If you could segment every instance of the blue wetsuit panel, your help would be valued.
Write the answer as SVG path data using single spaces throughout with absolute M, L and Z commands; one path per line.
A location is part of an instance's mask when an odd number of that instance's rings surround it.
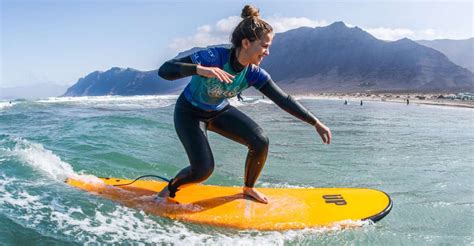
M 229 104 L 227 98 L 235 97 L 236 95 L 250 86 L 254 86 L 258 89 L 271 79 L 268 73 L 258 66 L 252 65 L 246 66 L 242 71 L 238 72 L 234 71 L 230 65 L 230 53 L 231 49 L 219 47 L 215 47 L 196 52 L 190 56 L 193 63 L 208 67 L 218 67 L 235 76 L 232 83 L 229 84 L 223 83 L 216 78 L 208 78 L 197 75 L 193 76 L 190 83 L 185 87 L 184 94 L 185 98 L 193 105 L 207 111 L 213 111 L 220 110 Z

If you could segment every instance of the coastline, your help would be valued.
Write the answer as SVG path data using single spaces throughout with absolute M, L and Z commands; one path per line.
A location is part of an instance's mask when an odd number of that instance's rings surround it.
M 474 100 L 465 100 L 445 98 L 440 98 L 440 94 L 432 94 L 414 93 L 408 94 L 386 93 L 376 93 L 372 94 L 364 93 L 306 93 L 288 92 L 297 99 L 319 99 L 340 100 L 343 102 L 346 100 L 359 103 L 362 99 L 363 102 L 382 102 L 401 103 L 406 104 L 409 99 L 409 105 L 426 105 L 467 108 L 474 109 Z M 146 95 L 124 96 L 115 95 L 99 96 L 66 97 L 53 97 L 42 99 L 35 99 L 40 102 L 70 102 L 81 101 L 87 99 L 91 101 L 103 101 L 112 100 L 114 101 L 127 100 L 134 96 L 137 101 L 150 99 L 156 97 L 167 99 L 177 98 L 179 94 L 167 94 L 165 95 Z M 0 100 L 0 110 L 10 107 L 25 99 L 18 99 L 16 100 L 7 101 Z M 255 93 L 249 93 L 243 96 L 245 97 L 254 98 L 261 98 L 261 93 L 259 96 Z
M 314 94 L 310 93 L 299 94 L 295 93 L 294 96 L 302 99 L 307 98 L 333 99 L 353 101 L 374 101 L 385 102 L 402 103 L 407 104 L 407 98 L 409 101 L 409 105 L 430 105 L 439 106 L 456 107 L 469 108 L 474 109 L 474 100 L 463 100 L 457 99 L 439 98 L 440 94 L 424 94 L 420 93 L 412 94 L 381 93 L 374 94 L 358 93 L 320 93 Z

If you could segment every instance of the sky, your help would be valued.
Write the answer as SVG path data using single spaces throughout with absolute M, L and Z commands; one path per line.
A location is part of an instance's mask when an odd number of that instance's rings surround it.
M 72 85 L 79 79 L 94 71 L 105 71 L 113 67 L 132 68 L 144 71 L 157 69 L 163 62 L 172 58 L 182 51 L 198 46 L 203 47 L 214 44 L 229 43 L 229 36 L 239 21 L 242 8 L 247 4 L 251 4 L 259 8 L 261 17 L 271 25 L 277 33 L 303 26 L 315 27 L 328 25 L 336 21 L 342 21 L 351 27 L 358 26 L 379 39 L 388 40 L 396 40 L 406 37 L 413 40 L 454 39 L 466 39 L 474 36 L 474 1 L 410 1 L 406 0 L 392 1 L 383 0 L 373 1 L 362 0 L 332 1 L 236 1 L 212 0 L 200 1 L 105 0 L 0 0 L 0 47 L 0 87 L 28 86 L 41 83 L 51 83 L 61 85 Z

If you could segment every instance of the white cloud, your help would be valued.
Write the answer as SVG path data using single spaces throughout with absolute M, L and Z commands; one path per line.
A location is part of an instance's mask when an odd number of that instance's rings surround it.
M 191 36 L 179 38 L 175 38 L 169 46 L 172 49 L 177 52 L 189 49 L 195 47 L 203 47 L 216 44 L 229 43 L 231 34 L 234 29 L 241 20 L 241 18 L 237 16 L 232 16 L 216 21 L 216 24 L 210 25 L 206 25 L 198 27 L 195 34 Z M 327 25 L 327 22 L 323 20 L 321 21 L 313 20 L 303 17 L 269 17 L 271 18 L 265 19 L 273 28 L 276 33 L 288 31 L 288 30 L 304 26 L 313 27 Z
M 230 34 L 241 20 L 241 18 L 237 16 L 231 16 L 224 19 L 219 20 L 216 24 L 216 31 L 227 33 L 230 35 Z
M 380 28 L 371 28 L 365 29 L 366 31 L 374 36 L 379 39 L 386 40 L 391 40 L 389 41 L 397 40 L 403 38 L 412 36 L 415 34 L 413 30 L 402 28 L 395 28 L 395 29 L 379 27 Z
M 437 30 L 431 29 L 427 29 L 423 31 L 422 32 L 422 33 L 428 36 L 435 36 L 437 32 L 435 31 Z
M 288 31 L 288 30 L 293 29 L 304 26 L 311 27 L 324 26 L 328 25 L 326 21 L 324 20 L 318 21 L 316 20 L 312 20 L 305 17 L 285 17 L 281 18 L 277 17 L 272 17 L 268 19 L 268 22 L 273 28 L 276 33 Z
M 200 32 L 205 32 L 203 33 L 209 32 L 213 29 L 211 29 L 211 26 L 207 25 L 203 25 L 205 26 L 201 26 L 197 28 L 197 32 L 199 33 Z
M 230 43 L 230 35 L 234 29 L 241 20 L 241 18 L 237 16 L 229 16 L 229 17 L 219 20 L 214 24 L 203 25 L 197 28 L 195 33 L 191 36 L 185 37 L 175 38 L 169 46 L 175 53 L 195 47 L 206 47 L 206 46 L 226 43 Z M 360 27 L 377 38 L 383 40 L 392 41 L 404 38 L 409 38 L 414 40 L 425 39 L 431 40 L 450 36 L 433 29 L 414 30 L 407 28 L 388 28 L 384 27 L 368 28 Z M 284 32 L 293 29 L 304 26 L 311 27 L 326 26 L 330 24 L 323 20 L 314 20 L 304 17 L 280 17 L 274 16 L 265 19 L 273 28 L 276 33 Z M 345 23 L 349 27 L 355 27 L 355 25 Z
M 201 26 L 197 28 L 197 32 L 192 36 L 187 37 L 183 38 L 175 38 L 169 46 L 172 49 L 176 51 L 181 51 L 189 49 L 195 47 L 204 47 L 210 45 L 224 43 L 228 42 L 228 36 L 222 35 L 220 31 L 215 32 L 215 28 L 208 25 L 204 25 L 206 26 Z
M 389 28 L 380 27 L 376 28 L 362 28 L 366 31 L 377 38 L 383 40 L 391 41 L 398 40 L 404 38 L 408 38 L 414 40 L 418 40 L 422 39 L 431 40 L 436 39 L 445 38 L 450 35 L 440 33 L 440 32 L 434 29 L 413 30 L 405 28 Z

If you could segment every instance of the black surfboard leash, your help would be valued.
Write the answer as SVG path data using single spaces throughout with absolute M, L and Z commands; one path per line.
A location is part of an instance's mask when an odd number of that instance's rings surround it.
M 141 176 L 132 181 L 132 182 L 124 184 L 117 184 L 112 186 L 123 186 L 130 185 L 139 180 L 143 178 L 150 177 L 152 177 L 160 179 L 167 182 L 170 182 L 170 180 L 164 177 L 157 175 L 145 175 Z

